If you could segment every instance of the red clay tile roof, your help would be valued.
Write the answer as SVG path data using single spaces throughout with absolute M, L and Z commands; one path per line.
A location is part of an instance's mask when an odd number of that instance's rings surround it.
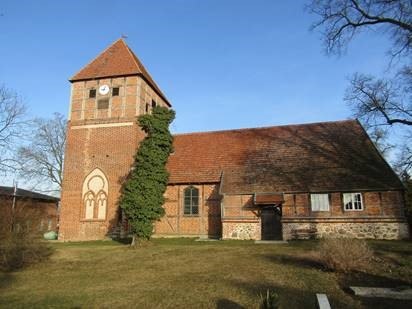
M 157 93 L 160 96 L 171 106 L 170 103 L 152 78 L 141 62 L 133 52 L 126 44 L 123 39 L 119 39 L 110 46 L 73 76 L 70 80 L 71 81 L 87 80 L 108 77 L 112 77 L 138 75 L 142 76 L 151 86 Z
M 235 130 L 174 135 L 174 153 L 169 157 L 168 168 L 170 175 L 169 183 L 195 183 L 218 182 L 222 179 L 222 193 L 309 192 L 324 191 L 404 189 L 400 180 L 377 151 L 359 122 L 355 120 L 342 121 Z

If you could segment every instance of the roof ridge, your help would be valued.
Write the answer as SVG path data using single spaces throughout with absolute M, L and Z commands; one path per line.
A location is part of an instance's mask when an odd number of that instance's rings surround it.
M 159 95 L 165 100 L 167 104 L 171 105 L 169 101 L 164 94 L 157 83 L 156 82 L 151 76 L 151 75 L 143 63 L 139 58 L 127 44 L 123 41 L 128 51 L 131 55 L 138 68 L 141 73 L 140 73 L 144 78 L 149 80 L 148 81 L 149 83 L 153 83 L 152 88 L 157 92 L 159 92 Z
M 123 38 L 120 38 L 114 42 L 107 47 L 101 52 L 86 64 L 87 65 L 82 66 L 80 70 L 79 70 L 74 74 L 72 76 L 69 80 L 69 81 L 73 80 L 75 76 L 79 74 L 83 69 L 90 65 L 96 60 L 109 49 L 113 46 L 118 42 L 120 41 L 124 43 L 124 42 Z
M 142 74 L 143 74 L 142 70 L 138 61 L 137 57 L 130 48 L 125 42 L 122 38 L 121 41 L 125 46 L 126 48 L 133 60 L 136 65 L 141 73 Z
M 94 80 L 102 78 L 111 78 L 121 76 L 130 76 L 132 75 L 139 76 L 165 101 L 168 106 L 171 106 L 171 104 L 144 65 L 129 46 L 127 44 L 123 38 L 120 38 L 106 48 L 73 75 L 68 81 L 72 82 L 90 80 Z
M 190 132 L 173 134 L 173 137 L 174 136 L 197 135 L 202 134 L 225 133 L 223 132 L 237 132 L 242 131 L 257 130 L 275 128 L 290 127 L 305 126 L 323 124 L 341 123 L 348 122 L 348 123 L 353 122 L 357 123 L 356 119 L 347 119 L 345 120 L 327 121 L 323 121 L 307 123 L 290 124 L 284 125 L 267 126 L 257 127 L 252 127 L 233 129 L 214 130 L 210 131 Z

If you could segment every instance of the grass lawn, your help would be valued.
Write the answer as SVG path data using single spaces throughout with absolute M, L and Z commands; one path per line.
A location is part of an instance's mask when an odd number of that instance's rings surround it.
M 399 241 L 376 241 L 370 242 L 379 260 L 369 273 L 341 275 L 326 271 L 313 259 L 312 250 L 316 249 L 317 241 L 302 241 L 276 245 L 256 244 L 246 241 L 197 242 L 192 239 L 155 239 L 146 247 L 131 249 L 126 245 L 112 241 L 77 243 L 52 243 L 54 251 L 49 261 L 34 265 L 19 271 L 0 274 L 0 308 L 24 307 L 29 308 L 111 308 L 122 307 L 145 308 L 256 308 L 259 302 L 259 295 L 268 289 L 275 290 L 279 295 L 282 308 L 315 308 L 315 293 L 320 292 L 327 294 L 333 308 L 382 308 L 390 306 L 394 308 L 408 308 L 408 302 L 383 300 L 369 301 L 352 296 L 343 289 L 348 285 L 353 284 L 375 286 L 399 286 L 412 285 L 412 243 Z

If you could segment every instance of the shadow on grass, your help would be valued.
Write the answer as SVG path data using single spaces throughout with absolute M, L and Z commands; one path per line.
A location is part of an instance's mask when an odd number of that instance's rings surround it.
M 410 286 L 410 282 L 403 280 L 394 278 L 390 278 L 385 276 L 377 275 L 364 272 L 353 272 L 346 274 L 339 274 L 339 282 L 341 286 L 345 291 L 349 292 L 348 287 L 351 286 L 379 287 L 383 287 L 392 288 L 404 286 Z
M 367 243 L 374 249 L 374 251 L 381 254 L 386 253 L 395 254 L 408 258 L 412 256 L 412 241 L 408 240 L 397 241 L 393 240 L 372 240 Z
M 383 309 L 391 308 L 402 309 L 408 309 L 412 308 L 412 301 L 410 300 L 386 299 L 388 298 L 373 298 L 359 297 L 355 297 L 356 299 L 360 301 L 362 305 L 366 308 Z
M 219 309 L 244 309 L 247 308 L 237 303 L 227 299 L 218 299 L 216 304 L 216 308 Z
M 297 267 L 314 269 L 318 269 L 323 271 L 327 271 L 327 270 L 322 264 L 319 260 L 319 259 L 314 256 L 306 255 L 299 256 L 289 255 L 275 254 L 277 255 L 263 255 L 263 257 L 272 262 L 277 263 L 275 264 L 289 265 Z
M 113 241 L 118 243 L 126 245 L 130 245 L 132 241 L 132 238 L 130 237 L 126 237 L 128 238 L 112 238 Z
M 12 274 L 4 272 L 0 272 L 0 290 L 7 287 L 8 286 L 14 281 L 14 278 Z
M 376 309 L 385 308 L 412 308 L 412 300 L 401 300 L 382 298 L 372 298 L 355 296 L 349 288 L 351 286 L 378 287 L 384 287 L 391 288 L 411 286 L 408 282 L 400 279 L 396 279 L 364 272 L 354 272 L 346 274 L 339 274 L 339 283 L 343 291 L 344 291 L 348 294 L 352 295 L 354 299 L 358 300 L 366 308 L 372 308 Z

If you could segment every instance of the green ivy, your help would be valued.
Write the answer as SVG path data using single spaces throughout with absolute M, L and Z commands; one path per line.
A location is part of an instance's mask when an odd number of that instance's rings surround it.
M 127 218 L 133 234 L 133 243 L 135 243 L 135 239 L 145 240 L 149 240 L 153 232 L 153 224 L 163 216 L 165 212 L 162 206 L 164 203 L 164 193 L 167 187 L 169 174 L 166 168 L 166 164 L 169 156 L 173 149 L 173 137 L 169 130 L 169 126 L 175 117 L 175 112 L 164 107 L 154 107 L 151 114 L 142 115 L 138 117 L 138 124 L 147 135 L 139 145 L 132 170 L 124 186 L 121 198 L 119 203 Z

